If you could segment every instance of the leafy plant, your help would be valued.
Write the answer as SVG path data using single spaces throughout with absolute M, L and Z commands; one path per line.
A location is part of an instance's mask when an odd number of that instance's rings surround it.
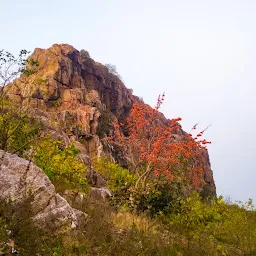
M 137 212 L 144 212 L 148 214 L 152 217 L 156 217 L 166 215 L 172 212 L 177 211 L 180 205 L 181 196 L 181 187 L 176 183 L 169 183 L 163 175 L 158 177 L 154 178 L 149 182 L 148 182 L 144 188 L 140 188 L 132 187 L 129 189 L 130 195 L 129 201 L 128 203 L 129 207 Z
M 24 151 L 28 149 L 32 142 L 39 134 L 42 127 L 41 123 L 35 119 L 30 117 L 24 112 L 19 112 L 17 109 L 17 104 L 7 99 L 3 100 L 2 98 L 2 106 L 0 110 L 0 148 L 3 150 L 22 155 Z
M 49 138 L 40 141 L 33 149 L 34 153 L 35 151 L 34 160 L 35 164 L 42 168 L 48 177 L 49 177 L 59 190 L 67 189 L 68 188 L 76 190 L 86 191 L 87 187 L 87 182 L 84 176 L 86 169 L 85 165 L 78 160 L 78 155 L 80 151 L 72 144 L 66 147 L 62 142 L 56 140 L 52 140 Z
M 222 197 L 220 197 L 203 202 L 200 196 L 195 191 L 191 196 L 181 201 L 180 210 L 170 216 L 171 229 L 179 232 L 186 237 L 186 245 L 184 250 L 189 256 L 193 253 L 198 253 L 195 255 L 254 255 L 256 250 L 255 241 L 256 243 L 256 220 L 255 222 L 256 213 L 254 209 L 249 210 L 249 211 L 238 205 L 228 205 L 224 203 Z M 250 201 L 246 205 L 251 206 Z
M 99 173 L 107 179 L 107 185 L 111 190 L 111 191 L 115 192 L 124 188 L 125 187 L 130 187 L 130 186 L 135 184 L 136 180 L 135 176 L 130 173 L 129 170 L 123 168 L 118 164 L 114 163 L 110 161 L 106 158 L 101 158 L 96 162 L 94 166 L 98 173 Z

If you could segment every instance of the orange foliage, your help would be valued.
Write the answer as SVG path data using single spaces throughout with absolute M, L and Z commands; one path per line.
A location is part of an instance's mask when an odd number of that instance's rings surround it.
M 193 182 L 195 186 L 202 184 L 203 180 L 203 169 L 200 160 L 204 149 L 206 149 L 206 145 L 210 143 L 204 139 L 200 139 L 204 133 L 206 129 L 198 133 L 195 137 L 182 131 L 178 122 L 181 121 L 181 117 L 170 120 L 166 120 L 158 111 L 164 100 L 164 94 L 160 96 L 159 95 L 156 107 L 152 108 L 148 105 L 141 103 L 134 103 L 133 107 L 127 120 L 128 136 L 124 136 L 120 131 L 120 126 L 116 120 L 114 124 L 114 135 L 112 140 L 122 145 L 122 147 L 126 149 L 134 170 L 139 176 L 137 183 L 137 187 L 141 183 L 143 188 L 151 174 L 158 175 L 164 175 L 170 182 L 176 178 L 183 178 L 188 177 Z M 140 173 L 138 170 L 142 165 L 144 168 L 144 172 Z M 197 124 L 191 129 L 196 130 Z

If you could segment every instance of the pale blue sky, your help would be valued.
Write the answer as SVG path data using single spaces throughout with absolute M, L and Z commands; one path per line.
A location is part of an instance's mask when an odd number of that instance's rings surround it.
M 21 49 L 32 50 L 36 47 L 47 48 L 56 43 L 68 43 L 79 49 L 86 49 L 96 61 L 115 64 L 127 87 L 133 89 L 135 94 L 144 98 L 145 102 L 154 106 L 158 94 L 165 91 L 166 99 L 162 110 L 167 117 L 183 117 L 182 126 L 187 131 L 198 121 L 203 129 L 207 124 L 212 124 L 207 133 L 207 138 L 213 142 L 209 149 L 210 157 L 218 194 L 229 196 L 234 200 L 245 200 L 250 197 L 256 200 L 256 174 L 255 170 L 256 144 L 255 128 L 256 124 L 256 71 L 256 0 L 162 0 L 155 1 L 147 0 L 98 0 L 88 1 L 46 0 L 42 1 L 28 0 L 0 0 L 0 47 L 11 52 L 17 52 Z

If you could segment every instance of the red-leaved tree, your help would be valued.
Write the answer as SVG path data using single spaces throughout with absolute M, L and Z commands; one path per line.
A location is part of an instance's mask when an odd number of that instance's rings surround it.
M 163 174 L 168 181 L 190 179 L 196 187 L 203 183 L 203 170 L 201 161 L 203 152 L 209 142 L 201 138 L 206 129 L 198 133 L 194 137 L 190 132 L 189 134 L 182 131 L 179 122 L 181 118 L 166 120 L 159 111 L 164 99 L 164 94 L 158 97 L 156 108 L 152 108 L 148 105 L 143 103 L 134 103 L 125 126 L 128 135 L 123 135 L 120 128 L 124 125 L 115 120 L 114 127 L 114 135 L 107 140 L 120 144 L 127 154 L 132 171 L 136 173 L 138 177 L 136 184 L 136 188 L 140 187 L 145 188 L 147 182 L 152 175 L 158 176 Z M 196 124 L 191 131 L 196 131 Z

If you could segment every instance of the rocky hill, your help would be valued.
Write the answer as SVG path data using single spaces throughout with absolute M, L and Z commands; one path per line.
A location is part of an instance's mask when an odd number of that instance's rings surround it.
M 145 255 L 207 256 L 218 255 L 256 255 L 256 212 L 251 200 L 242 204 L 226 203 L 221 196 L 216 198 L 216 190 L 207 149 L 199 143 L 202 132 L 194 137 L 186 133 L 178 123 L 179 119 L 168 120 L 159 112 L 144 104 L 125 86 L 111 66 L 105 66 L 92 60 L 87 52 L 83 50 L 79 51 L 69 45 L 56 45 L 46 49 L 36 49 L 27 62 L 27 68 L 20 77 L 7 86 L 1 86 L 0 94 L 0 255 L 14 255 L 18 250 L 19 255 L 87 255 Z M 13 57 L 7 52 L 0 60 L 13 63 Z M 140 120 L 130 129 L 136 117 Z M 200 182 L 194 183 L 195 172 Z M 145 152 L 149 158 L 141 157 Z M 145 177 L 147 182 L 139 183 Z M 1 71 L 6 66 L 0 65 Z M 139 134 L 139 138 L 133 134 Z M 201 182 L 201 176 L 205 182 Z
M 85 164 L 90 165 L 91 159 L 102 155 L 104 149 L 100 140 L 111 132 L 112 122 L 115 118 L 122 122 L 126 118 L 133 104 L 140 101 L 138 97 L 133 95 L 131 89 L 127 89 L 121 80 L 115 75 L 111 73 L 107 67 L 93 60 L 83 51 L 80 52 L 70 45 L 64 44 L 56 44 L 48 49 L 35 49 L 31 57 L 39 62 L 39 66 L 36 73 L 28 78 L 22 77 L 14 81 L 13 84 L 8 86 L 9 97 L 20 101 L 23 107 L 29 109 L 30 113 L 42 121 L 45 127 L 45 132 L 51 134 L 57 138 L 67 143 L 71 141 L 75 141 L 75 145 L 81 150 L 81 159 Z M 201 160 L 203 166 L 204 178 L 207 185 L 212 194 L 216 194 L 215 185 L 209 159 L 208 152 L 205 151 Z M 180 135 L 181 137 L 184 133 L 180 127 Z M 24 84 L 24 79 L 28 80 Z M 161 116 L 164 122 L 164 116 Z

